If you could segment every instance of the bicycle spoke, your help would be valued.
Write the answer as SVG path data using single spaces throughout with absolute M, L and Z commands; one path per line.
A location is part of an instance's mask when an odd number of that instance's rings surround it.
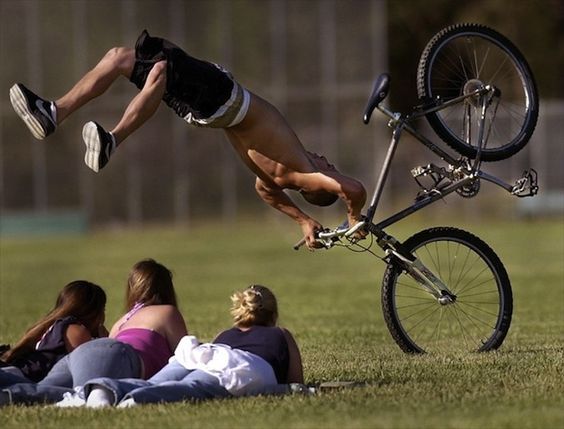
M 470 285 L 480 276 L 487 270 L 488 270 L 488 267 L 487 266 L 483 266 L 485 267 L 472 278 L 468 281 L 466 282 L 466 286 L 459 290 L 458 292 L 459 294 L 464 293 L 464 291 L 470 288 L 470 290 L 474 288 L 475 287 L 473 286 L 471 287 L 467 285 Z M 475 286 L 476 287 L 477 287 L 481 284 L 479 284 Z M 486 282 L 490 280 L 488 280 L 483 281 Z
M 466 312 L 462 308 L 458 307 L 457 310 L 457 316 L 459 311 L 463 314 L 476 330 L 476 331 L 481 332 L 484 326 L 488 328 L 488 334 L 494 330 L 495 329 L 495 325 L 493 326 L 490 324 L 482 320 L 477 317 Z M 470 332 L 468 328 L 465 328 L 466 332 Z M 483 327 L 477 324 L 478 321 Z
M 470 304 L 466 302 L 462 303 L 458 303 L 459 307 L 466 306 L 479 312 L 484 314 L 485 315 L 494 316 L 492 317 L 497 317 L 497 313 L 493 313 L 485 310 L 481 307 L 480 307 L 473 305 Z
M 424 289 L 416 283 L 412 283 L 408 284 L 407 283 L 398 281 L 398 285 L 400 285 L 417 291 L 429 295 L 429 292 Z M 404 276 L 405 279 L 409 278 Z
M 413 324 L 409 326 L 406 330 L 411 337 L 415 340 L 417 339 L 416 331 L 419 327 L 421 330 L 424 326 L 423 323 L 427 320 L 435 313 L 440 310 L 440 306 L 433 306 L 426 309 L 427 310 L 431 310 L 426 314 L 425 314 L 423 318 L 417 321 Z M 411 318 L 411 316 L 401 320 L 402 323 Z
M 461 335 L 462 333 L 462 338 L 464 341 L 467 350 L 468 349 L 469 349 L 468 343 L 467 336 L 469 336 L 468 330 L 462 323 L 458 314 L 457 307 L 454 307 L 453 313 L 460 329 Z
M 482 60 L 481 65 L 477 70 L 476 78 L 480 79 L 483 71 L 486 65 L 486 62 L 489 56 L 490 52 L 490 48 L 488 46 L 486 49 L 485 55 L 483 55 L 483 59 Z
M 467 297 L 467 296 L 471 296 L 473 295 L 468 295 L 466 294 L 467 292 L 475 289 L 488 283 L 494 282 L 495 285 L 495 278 L 491 277 L 471 287 L 465 287 L 463 291 L 459 291 L 457 295 L 460 297 L 462 296 Z M 491 292 L 497 292 L 497 288 L 496 288 Z
M 432 308 L 437 304 L 432 302 L 428 304 L 423 308 L 415 312 L 411 313 L 407 316 L 400 320 L 403 322 L 404 322 L 420 314 L 430 308 L 432 309 Z
M 493 290 L 482 292 L 471 294 L 464 294 L 464 299 L 466 300 L 468 297 L 479 296 L 487 294 L 494 294 L 498 295 L 498 292 L 496 288 L 495 290 Z M 461 296 L 462 295 L 458 295 L 459 299 Z

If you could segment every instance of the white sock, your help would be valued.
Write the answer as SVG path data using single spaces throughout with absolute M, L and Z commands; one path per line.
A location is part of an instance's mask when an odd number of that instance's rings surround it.
M 109 406 L 113 404 L 114 396 L 112 392 L 108 389 L 104 387 L 98 386 L 92 389 L 87 399 L 86 404 L 87 407 L 96 408 L 102 407 Z
M 136 406 L 137 404 L 133 398 L 128 398 L 123 400 L 116 406 L 119 408 L 128 408 Z
M 50 102 L 50 109 L 52 118 L 55 124 L 57 124 L 57 108 L 55 104 L 55 102 Z

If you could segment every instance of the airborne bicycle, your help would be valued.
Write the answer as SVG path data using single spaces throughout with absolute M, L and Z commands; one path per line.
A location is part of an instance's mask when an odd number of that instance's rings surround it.
M 392 136 L 370 204 L 362 221 L 350 228 L 346 224 L 319 232 L 316 240 L 328 249 L 339 246 L 358 251 L 367 251 L 377 256 L 371 249 L 375 243 L 384 253 L 383 261 L 387 264 L 382 282 L 381 297 L 384 319 L 393 338 L 402 350 L 409 353 L 483 351 L 494 350 L 501 346 L 509 330 L 513 309 L 511 285 L 507 272 L 496 253 L 480 238 L 464 230 L 452 227 L 437 227 L 423 230 L 402 242 L 385 232 L 387 227 L 454 192 L 465 198 L 477 196 L 482 182 L 489 182 L 518 197 L 534 196 L 538 191 L 536 170 L 529 169 L 511 185 L 481 169 L 483 162 L 501 161 L 514 155 L 527 144 L 535 128 L 538 116 L 538 94 L 531 70 L 524 57 L 511 41 L 493 29 L 477 24 L 458 24 L 444 28 L 428 42 L 420 58 L 417 75 L 417 87 L 420 104 L 407 114 L 393 112 L 382 104 L 389 92 L 391 76 L 383 74 L 376 79 L 364 113 L 363 122 L 368 124 L 375 109 L 389 119 Z M 414 168 L 411 173 L 421 188 L 412 205 L 376 223 L 374 218 L 402 132 L 407 132 L 439 157 L 443 166 L 432 163 Z M 413 125 L 413 121 L 425 117 L 432 129 L 459 157 L 454 157 L 423 135 Z M 354 234 L 362 228 L 369 233 L 366 239 L 358 240 Z M 303 244 L 303 240 L 294 246 L 296 250 Z

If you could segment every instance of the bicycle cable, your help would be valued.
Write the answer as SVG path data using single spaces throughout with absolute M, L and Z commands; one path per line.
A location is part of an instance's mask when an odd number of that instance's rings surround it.
M 336 246 L 343 247 L 352 252 L 356 253 L 360 253 L 367 252 L 384 262 L 386 262 L 384 258 L 378 255 L 373 251 L 372 252 L 371 248 L 374 242 L 374 237 L 371 233 L 370 236 L 370 241 L 368 245 L 366 246 L 361 245 L 357 242 L 349 244 L 342 244 L 338 243 L 334 245 Z M 360 249 L 356 249 L 352 247 L 355 246 L 359 248 Z

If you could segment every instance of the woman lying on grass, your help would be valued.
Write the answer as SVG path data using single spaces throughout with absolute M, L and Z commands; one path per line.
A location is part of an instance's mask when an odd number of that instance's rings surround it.
M 66 285 L 58 294 L 55 305 L 48 313 L 27 330 L 20 340 L 13 346 L 0 355 L 0 387 L 8 386 L 16 383 L 35 382 L 42 380 L 59 360 L 82 344 L 97 337 L 108 337 L 108 332 L 104 325 L 105 315 L 106 295 L 103 289 L 99 286 L 83 280 L 77 280 Z
M 126 313 L 113 325 L 108 338 L 100 338 L 81 345 L 55 364 L 44 379 L 37 383 L 19 383 L 3 389 L 0 395 L 0 404 L 13 403 L 53 403 L 63 399 L 63 394 L 84 385 L 86 381 L 98 377 L 126 378 L 131 377 L 146 379 L 158 372 L 168 361 L 179 342 L 187 333 L 186 324 L 177 307 L 177 301 L 170 270 L 152 259 L 146 259 L 135 264 L 128 277 L 126 293 Z
M 241 292 L 234 293 L 231 298 L 233 304 L 231 310 L 235 326 L 220 333 L 212 343 L 198 344 L 194 337 L 184 337 L 176 349 L 174 358 L 158 373 L 148 380 L 99 378 L 88 382 L 83 388 L 87 406 L 96 407 L 111 405 L 123 407 L 146 403 L 173 402 L 272 393 L 287 393 L 289 383 L 303 383 L 303 368 L 299 349 L 292 335 L 288 330 L 276 326 L 278 315 L 277 301 L 273 293 L 264 286 L 254 285 Z M 58 405 L 78 405 L 76 401 L 69 400 Z

